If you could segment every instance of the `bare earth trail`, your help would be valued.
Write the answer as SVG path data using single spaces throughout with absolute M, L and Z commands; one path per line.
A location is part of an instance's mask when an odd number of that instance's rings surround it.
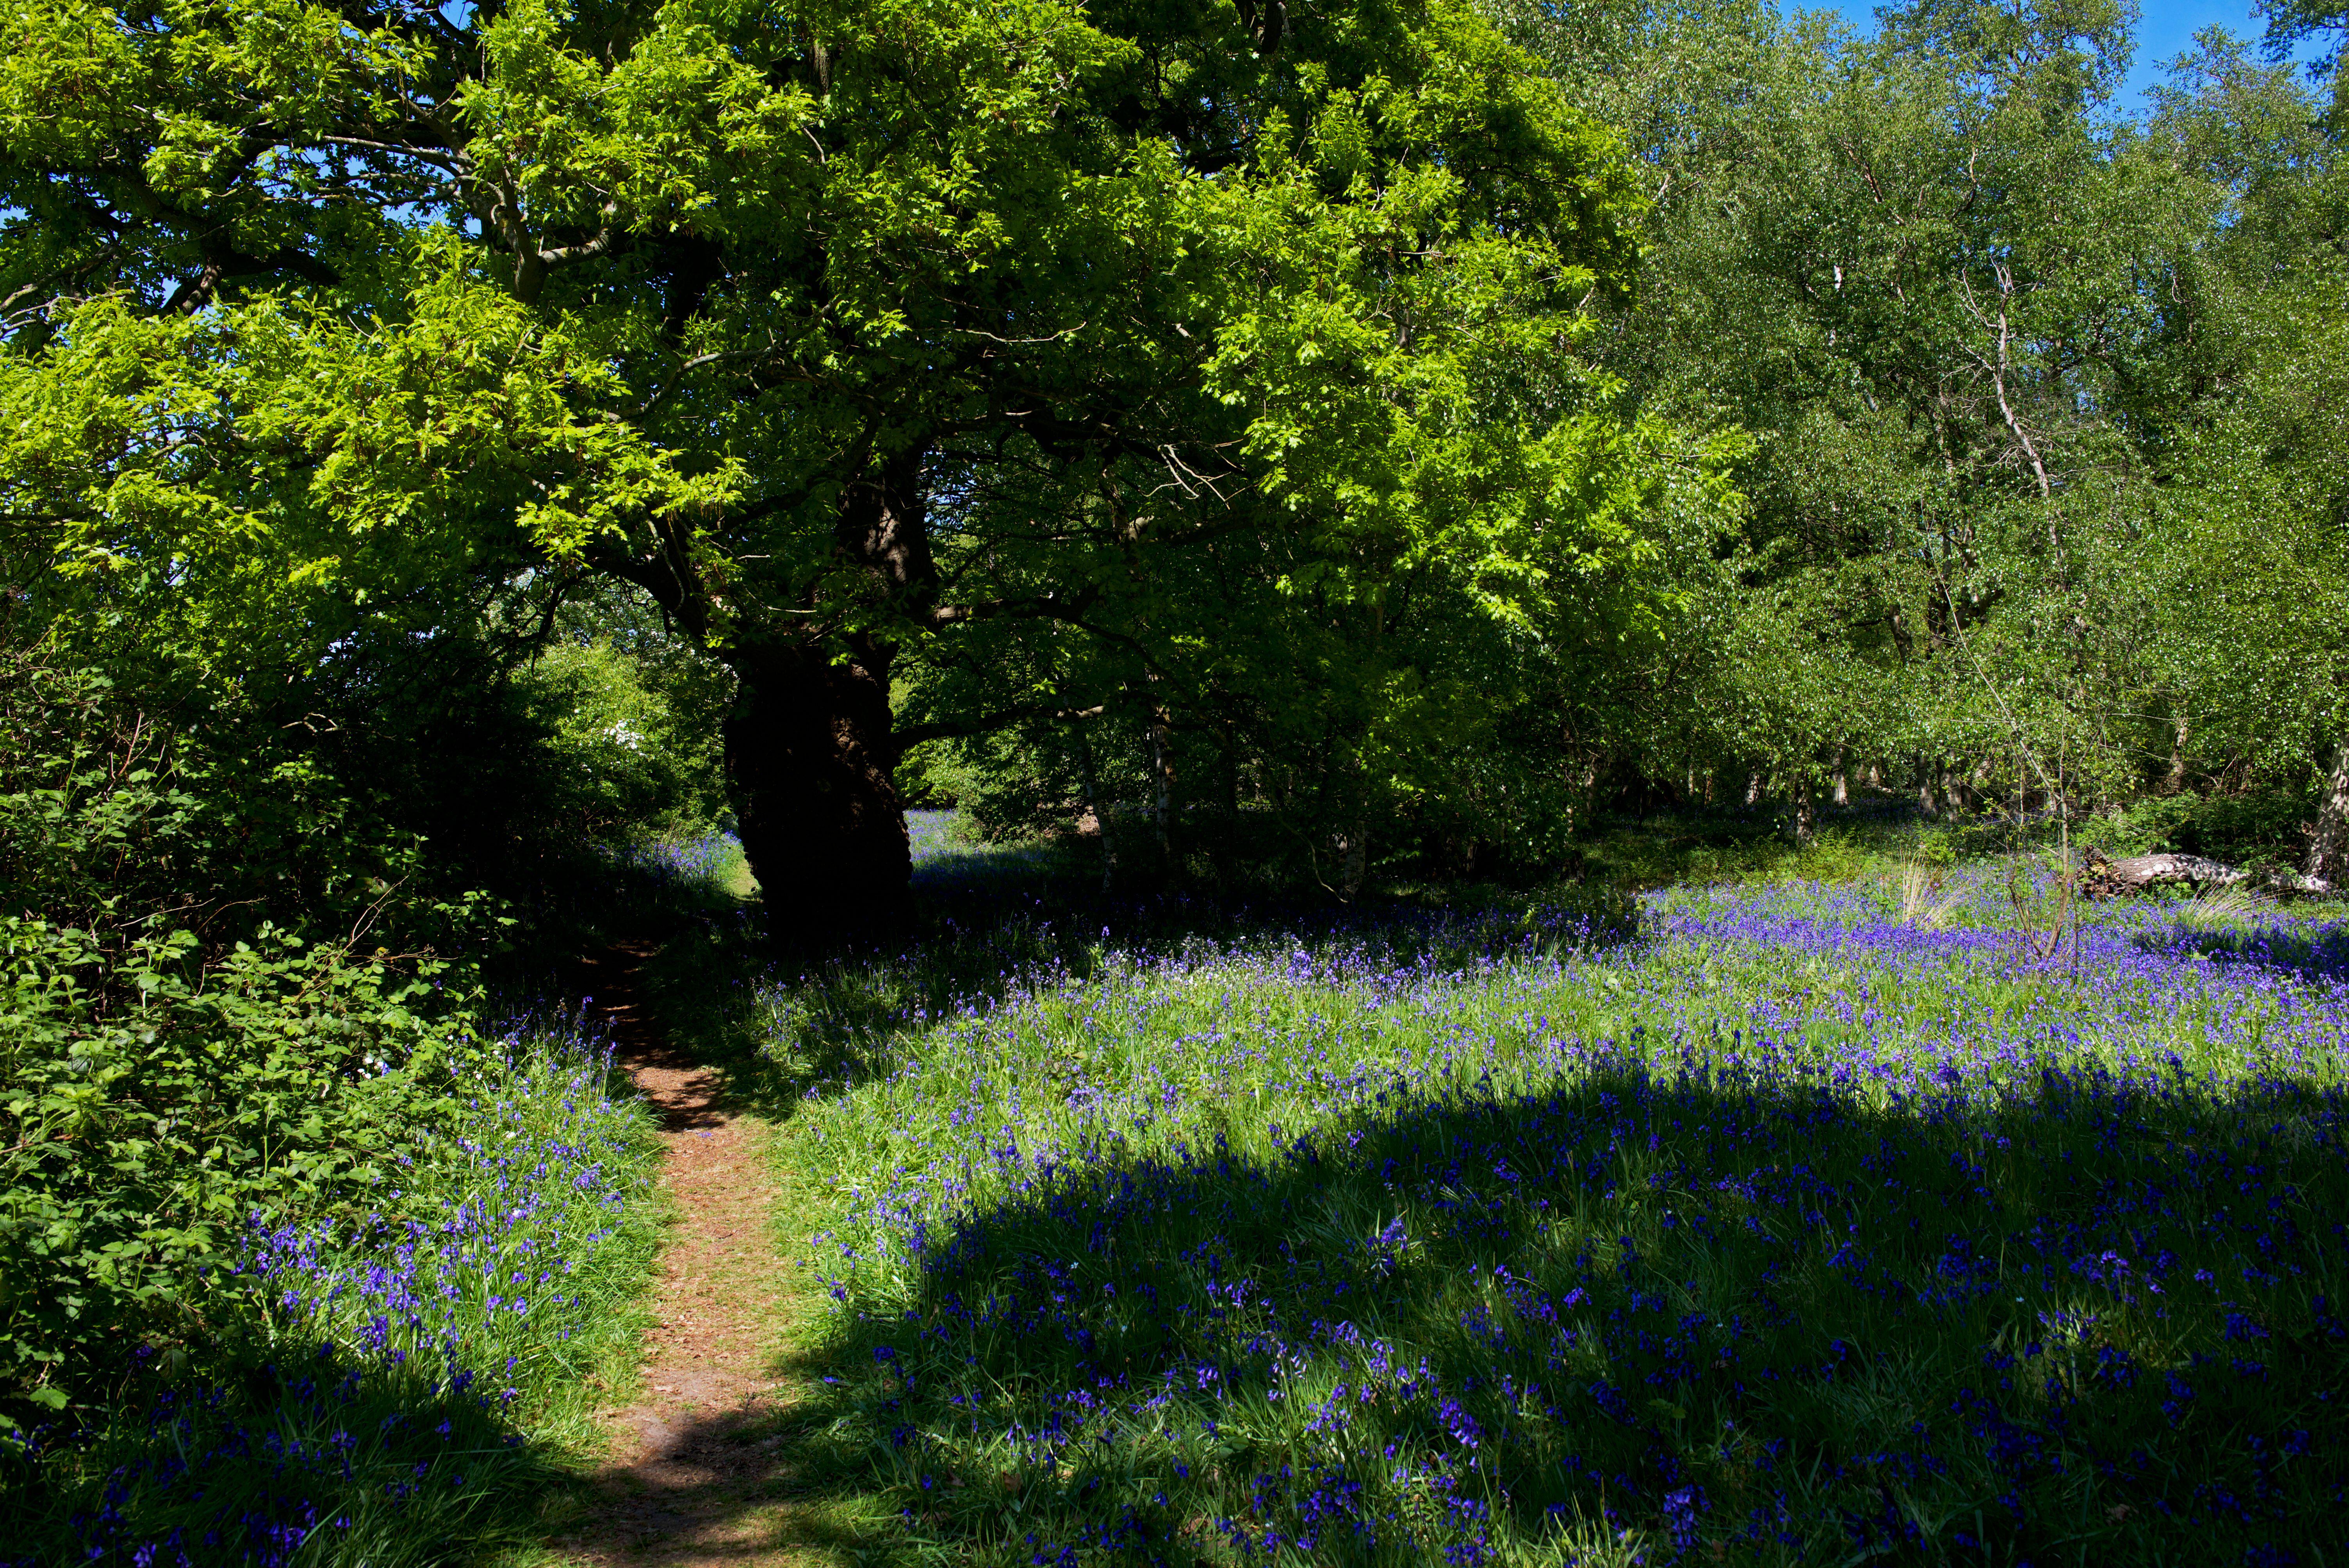
M 595 1477 L 587 1509 L 555 1545 L 568 1560 L 610 1568 L 634 1563 L 676 1568 L 831 1562 L 823 1525 L 793 1502 L 792 1408 L 803 1391 L 799 1379 L 775 1371 L 782 1357 L 781 1336 L 805 1305 L 790 1260 L 779 1255 L 771 1227 L 778 1190 L 763 1152 L 764 1125 L 724 1103 L 722 1077 L 667 1040 L 645 1013 L 636 980 L 652 949 L 626 946 L 583 962 L 591 1012 L 610 1024 L 619 1061 L 660 1117 L 664 1183 L 676 1216 L 662 1255 L 643 1353 L 641 1401 L 599 1413 L 610 1439 L 608 1463 Z

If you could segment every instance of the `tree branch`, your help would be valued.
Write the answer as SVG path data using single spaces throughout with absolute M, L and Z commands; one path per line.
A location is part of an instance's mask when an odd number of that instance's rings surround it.
M 932 611 L 925 621 L 930 628 L 1008 617 L 1042 618 L 1074 623 L 1072 618 L 1081 614 L 1102 596 L 1098 586 L 1088 585 L 1071 599 L 1064 599 L 1056 593 L 1022 599 L 1002 599 L 965 605 L 943 605 Z
M 959 738 L 991 732 L 1020 722 L 1040 718 L 1060 721 L 1078 721 L 1100 716 L 1105 711 L 1106 704 L 1085 708 L 1074 708 L 1047 705 L 1025 705 L 968 718 L 908 727 L 895 731 L 893 739 L 900 754 L 928 740 Z

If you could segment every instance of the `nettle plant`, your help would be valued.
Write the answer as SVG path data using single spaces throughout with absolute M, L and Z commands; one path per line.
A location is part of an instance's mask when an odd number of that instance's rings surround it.
M 397 855 L 298 854 L 303 839 L 336 840 L 341 824 L 328 812 L 281 835 L 249 800 L 303 797 L 300 778 L 253 779 L 117 702 L 104 679 L 16 653 L 0 687 L 0 1427 L 67 1408 L 139 1343 L 202 1341 L 214 1327 L 206 1293 L 256 1212 L 321 1210 L 365 1183 L 390 1138 L 426 1109 L 429 1068 L 471 1052 L 469 972 L 425 946 L 400 953 L 382 944 L 387 930 L 471 919 L 464 903 L 429 911 L 398 905 Z M 262 891 L 282 918 L 308 914 L 308 931 L 253 914 Z M 336 868 L 304 898 L 287 889 L 316 876 L 313 863 Z

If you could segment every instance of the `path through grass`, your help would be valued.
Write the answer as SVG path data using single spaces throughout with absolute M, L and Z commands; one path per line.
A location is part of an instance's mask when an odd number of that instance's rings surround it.
M 821 1198 L 814 1265 L 830 1296 L 810 1480 L 897 1516 L 874 1549 L 907 1562 L 2329 1562 L 2348 1548 L 2348 1009 L 2338 913 L 2264 912 L 2220 934 L 2188 909 L 2106 908 L 2054 960 L 2015 928 L 2013 890 L 1992 874 L 1974 892 L 1905 916 L 1899 888 L 1861 883 L 1691 890 L 1650 899 L 1640 941 L 1608 946 L 1555 910 L 1233 911 L 1176 897 L 1114 906 L 988 883 L 939 885 L 931 940 L 901 959 L 801 973 L 724 969 L 726 933 L 699 936 L 743 1059 L 737 1072 L 779 1119 L 773 1156 Z
M 724 1075 L 647 1011 L 638 976 L 653 948 L 617 948 L 586 965 L 594 1012 L 610 1029 L 623 1067 L 659 1121 L 662 1190 L 672 1219 L 662 1246 L 634 1396 L 600 1410 L 609 1453 L 558 1544 L 563 1555 L 580 1563 L 772 1568 L 834 1562 L 859 1538 L 855 1511 L 812 1493 L 802 1474 L 811 1381 L 803 1362 L 815 1294 L 777 1223 L 784 1186 L 768 1160 L 769 1124 L 729 1097 Z

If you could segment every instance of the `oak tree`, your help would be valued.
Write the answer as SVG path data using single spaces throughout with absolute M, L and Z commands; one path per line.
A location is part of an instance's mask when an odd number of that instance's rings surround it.
M 1578 366 L 1590 304 L 1628 275 L 1637 195 L 1617 146 L 1460 0 L 1108 0 L 508 1 L 472 6 L 361 0 L 41 0 L 0 22 L 0 509 L 66 572 L 163 571 L 193 632 L 260 655 L 298 657 L 447 572 L 608 575 L 636 584 L 740 681 L 724 748 L 746 848 L 772 909 L 814 935 L 889 921 L 906 897 L 892 676 L 905 648 L 969 627 L 1025 622 L 1131 635 L 1088 617 L 1148 581 L 1156 627 L 1205 624 L 1165 559 L 1202 538 L 1257 539 L 1299 564 L 1324 602 L 1373 603 L 1398 565 L 1437 561 L 1497 624 L 1605 562 L 1636 553 L 1640 453 Z

